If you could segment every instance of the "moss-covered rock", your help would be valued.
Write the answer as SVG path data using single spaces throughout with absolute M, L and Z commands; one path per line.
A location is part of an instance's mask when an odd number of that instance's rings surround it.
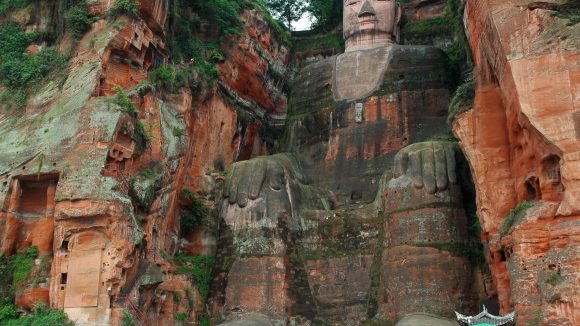
M 148 212 L 153 202 L 157 196 L 157 192 L 161 187 L 163 179 L 163 167 L 159 164 L 152 167 L 141 171 L 138 175 L 131 179 L 129 186 L 129 194 L 134 202 L 138 205 L 141 210 Z

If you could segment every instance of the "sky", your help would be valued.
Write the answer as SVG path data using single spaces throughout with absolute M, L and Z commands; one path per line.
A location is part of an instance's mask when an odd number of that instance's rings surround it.
M 307 14 L 304 14 L 301 19 L 295 22 L 293 22 L 292 27 L 293 31 L 309 30 L 311 26 L 311 16 Z

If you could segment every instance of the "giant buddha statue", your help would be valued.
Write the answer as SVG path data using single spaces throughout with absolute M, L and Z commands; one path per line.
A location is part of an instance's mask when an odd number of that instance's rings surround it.
M 299 71 L 291 84 L 285 140 L 288 152 L 234 163 L 226 184 L 221 212 L 222 252 L 229 252 L 219 260 L 223 270 L 218 284 L 224 296 L 214 298 L 214 312 L 233 320 L 260 313 L 274 325 L 313 320 L 335 324 L 354 324 L 368 318 L 397 320 L 413 312 L 451 315 L 454 310 L 469 311 L 474 301 L 470 293 L 471 269 L 468 260 L 452 249 L 466 242 L 466 220 L 457 165 L 456 147 L 452 142 L 428 140 L 447 130 L 446 121 L 450 82 L 447 58 L 441 50 L 434 47 L 397 45 L 401 9 L 395 0 L 344 0 L 344 25 L 345 53 L 310 63 Z

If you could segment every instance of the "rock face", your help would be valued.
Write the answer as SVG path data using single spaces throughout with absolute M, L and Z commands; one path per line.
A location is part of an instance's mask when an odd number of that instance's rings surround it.
M 477 192 L 478 215 L 481 222 L 483 238 L 489 249 L 488 257 L 493 283 L 488 290 L 489 294 L 497 297 L 503 313 L 515 309 L 518 314 L 518 324 L 576 325 L 580 317 L 576 307 L 580 298 L 572 289 L 578 281 L 578 242 L 580 193 L 578 192 L 580 143 L 578 139 L 578 93 L 577 89 L 578 69 L 578 43 L 577 26 L 569 26 L 567 18 L 558 15 L 558 5 L 537 6 L 530 2 L 468 1 L 465 11 L 468 36 L 473 50 L 475 66 L 476 94 L 472 109 L 456 118 L 453 124 L 453 130 L 469 160 Z M 512 209 L 524 201 L 534 201 L 527 210 L 515 210 L 515 220 L 506 218 Z
M 288 59 L 288 47 L 277 40 L 260 10 L 246 10 L 241 17 L 246 27 L 233 47 L 224 49 L 224 60 L 220 63 L 221 83 L 196 94 L 184 87 L 176 94 L 145 84 L 149 72 L 167 62 L 167 25 L 169 9 L 169 1 L 142 1 L 137 18 L 121 16 L 111 23 L 104 19 L 113 1 L 96 1 L 89 4 L 89 12 L 98 19 L 73 53 L 67 78 L 61 89 L 49 82 L 33 94 L 23 115 L 12 121 L 9 112 L 0 114 L 1 154 L 0 161 L 0 246 L 2 254 L 13 254 L 34 245 L 41 254 L 22 286 L 16 290 L 16 305 L 30 309 L 38 300 L 65 311 L 75 323 L 85 325 L 119 324 L 125 310 L 144 324 L 173 324 L 177 317 L 198 322 L 207 316 L 205 306 L 207 296 L 197 278 L 187 271 L 189 265 L 175 262 L 172 257 L 175 253 L 211 255 L 215 254 L 215 234 L 209 226 L 188 234 L 179 223 L 188 205 L 182 198 L 183 188 L 200 196 L 204 206 L 210 206 L 223 178 L 223 172 L 233 161 L 258 155 L 266 151 L 267 145 L 258 130 L 279 124 L 285 115 L 286 102 L 279 79 Z M 38 269 L 42 268 L 48 260 L 47 281 L 37 281 Z M 52 22 L 37 24 L 30 18 L 31 28 L 42 30 L 53 28 Z M 119 86 L 134 108 L 116 100 Z M 240 81 L 249 79 L 253 86 L 246 88 Z M 211 214 L 205 218 L 211 225 Z

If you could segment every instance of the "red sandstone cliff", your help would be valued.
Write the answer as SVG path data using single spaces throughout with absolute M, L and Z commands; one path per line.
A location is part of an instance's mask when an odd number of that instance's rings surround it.
M 477 204 L 483 239 L 489 248 L 488 259 L 493 279 L 492 294 L 497 295 L 502 311 L 507 312 L 515 309 L 518 314 L 518 324 L 577 325 L 580 321 L 578 286 L 580 261 L 579 249 L 580 221 L 580 145 L 578 81 L 580 76 L 577 25 L 569 25 L 567 18 L 556 16 L 558 6 L 546 3 L 542 6 L 530 1 L 468 1 L 465 10 L 466 29 L 473 53 L 475 67 L 476 93 L 473 108 L 457 117 L 453 123 L 453 131 L 458 138 L 470 164 L 477 191 Z M 532 207 L 515 215 L 516 221 L 511 229 L 506 217 L 516 206 L 525 201 L 533 201 Z
M 176 317 L 197 322 L 207 317 L 205 303 L 207 295 L 191 274 L 179 272 L 177 264 L 172 257 L 175 253 L 215 255 L 215 233 L 212 226 L 201 227 L 195 232 L 184 231 L 180 225 L 180 218 L 191 203 L 183 198 L 184 189 L 192 191 L 206 207 L 211 207 L 224 172 L 235 160 L 244 159 L 264 153 L 268 147 L 260 131 L 264 126 L 284 121 L 286 100 L 279 75 L 283 74 L 288 58 L 288 47 L 279 41 L 260 9 L 246 10 L 240 15 L 244 26 L 240 34 L 230 37 L 222 48 L 223 58 L 219 64 L 220 82 L 200 90 L 180 89 L 175 93 L 144 83 L 152 70 L 168 62 L 167 31 L 170 5 L 167 0 L 142 1 L 137 17 L 122 16 L 114 20 L 105 18 L 113 3 L 101 1 L 91 3 L 88 10 L 97 20 L 73 50 L 67 77 L 62 89 L 43 87 L 34 93 L 16 123 L 6 124 L 13 116 L 12 111 L 0 114 L 2 135 L 10 135 L 15 142 L 2 144 L 2 194 L 0 198 L 0 228 L 2 253 L 11 254 L 32 245 L 37 247 L 43 260 L 48 259 L 50 272 L 46 281 L 32 283 L 36 266 L 28 277 L 28 283 L 16 291 L 16 304 L 29 308 L 39 300 L 65 311 L 74 322 L 93 324 L 118 324 L 125 309 L 144 324 L 173 324 Z M 24 23 L 32 29 L 43 31 L 49 29 L 51 23 L 31 14 Z M 110 98 L 118 98 L 119 85 L 134 109 Z M 69 37 L 67 33 L 60 44 L 64 48 Z M 203 83 L 203 76 L 193 74 L 199 83 Z M 27 13 L 36 8 L 34 4 L 24 9 Z M 209 214 L 207 225 L 213 225 Z

